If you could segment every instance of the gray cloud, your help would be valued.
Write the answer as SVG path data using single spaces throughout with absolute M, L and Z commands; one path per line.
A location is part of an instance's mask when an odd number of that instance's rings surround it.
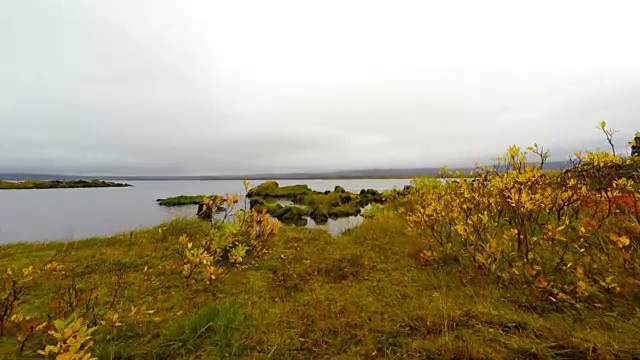
M 0 173 L 17 171 L 101 174 L 177 175 L 340 170 L 347 169 L 470 165 L 492 159 L 513 143 L 524 147 L 535 141 L 552 149 L 555 159 L 562 159 L 575 150 L 607 146 L 593 126 L 604 119 L 620 130 L 617 143 L 621 148 L 637 129 L 640 110 L 640 50 L 633 45 L 640 26 L 634 18 L 639 6 L 631 1 L 605 5 L 590 1 L 538 2 L 532 7 L 508 1 L 423 2 L 329 1 L 314 3 L 291 0 L 218 2 L 173 0 L 53 1 L 19 0 L 0 3 Z

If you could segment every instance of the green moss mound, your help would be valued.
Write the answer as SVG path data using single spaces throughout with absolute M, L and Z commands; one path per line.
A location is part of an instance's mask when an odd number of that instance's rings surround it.
M 305 218 L 310 215 L 310 211 L 306 208 L 298 206 L 286 206 L 271 214 L 285 224 L 291 224 L 299 226 L 303 226 L 307 224 L 307 220 Z
M 173 207 L 178 206 L 193 205 L 197 205 L 203 202 L 206 195 L 182 195 L 180 196 L 172 197 L 160 199 L 156 200 L 160 206 Z
M 347 192 L 342 186 L 336 186 L 333 191 L 327 191 L 321 192 L 312 190 L 306 185 L 296 185 L 281 187 L 274 181 L 268 181 L 249 191 L 248 195 L 251 207 L 257 210 L 267 209 L 271 215 L 288 224 L 307 224 L 302 219 L 309 216 L 317 224 L 322 225 L 327 223 L 329 219 L 335 219 L 360 215 L 363 208 L 370 204 L 380 204 L 384 202 L 383 195 L 374 189 L 364 189 L 358 193 Z M 277 200 L 289 200 L 298 206 L 288 206 L 280 207 L 276 206 Z
M 250 190 L 247 195 L 249 198 L 260 197 L 264 198 L 269 197 L 279 199 L 289 199 L 298 198 L 302 195 L 314 192 L 306 185 L 296 185 L 280 187 L 278 183 L 274 181 L 267 181 Z

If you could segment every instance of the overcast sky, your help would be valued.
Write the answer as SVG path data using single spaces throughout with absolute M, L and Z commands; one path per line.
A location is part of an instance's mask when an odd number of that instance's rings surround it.
M 33 172 L 129 175 L 228 174 L 403 167 L 460 166 L 489 161 L 513 143 L 525 147 L 535 141 L 551 149 L 557 161 L 578 149 L 607 146 L 593 126 L 603 119 L 619 130 L 618 142 L 621 149 L 640 126 L 640 5 L 635 1 L 471 1 L 237 0 L 207 1 L 167 0 L 0 0 L 0 172 Z

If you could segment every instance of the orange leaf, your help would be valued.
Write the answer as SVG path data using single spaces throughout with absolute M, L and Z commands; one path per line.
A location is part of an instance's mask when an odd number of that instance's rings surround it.
M 531 276 L 535 275 L 537 272 L 537 270 L 531 265 L 527 263 L 525 266 L 525 271 Z
M 536 281 L 534 285 L 539 288 L 545 288 L 548 286 L 548 282 L 543 275 L 544 274 L 540 274 L 539 278 Z

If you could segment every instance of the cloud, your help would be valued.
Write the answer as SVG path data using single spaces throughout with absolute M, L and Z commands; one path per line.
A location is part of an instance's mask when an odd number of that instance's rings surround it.
M 162 0 L 149 1 L 49 1 L 23 0 L 0 4 L 0 172 L 14 171 L 138 175 L 228 174 L 403 167 L 472 165 L 475 161 L 489 161 L 513 143 L 524 147 L 535 141 L 552 149 L 555 159 L 562 159 L 575 150 L 606 145 L 593 126 L 603 119 L 621 130 L 616 141 L 621 148 L 635 132 L 640 111 L 640 49 L 632 45 L 640 28 L 634 17 L 640 5 L 630 1 L 606 5 L 591 1 L 537 2 L 535 6 L 507 1 L 474 2 L 382 1 L 326 1 L 318 3 L 279 0 L 267 2 L 242 0 L 226 2 Z

